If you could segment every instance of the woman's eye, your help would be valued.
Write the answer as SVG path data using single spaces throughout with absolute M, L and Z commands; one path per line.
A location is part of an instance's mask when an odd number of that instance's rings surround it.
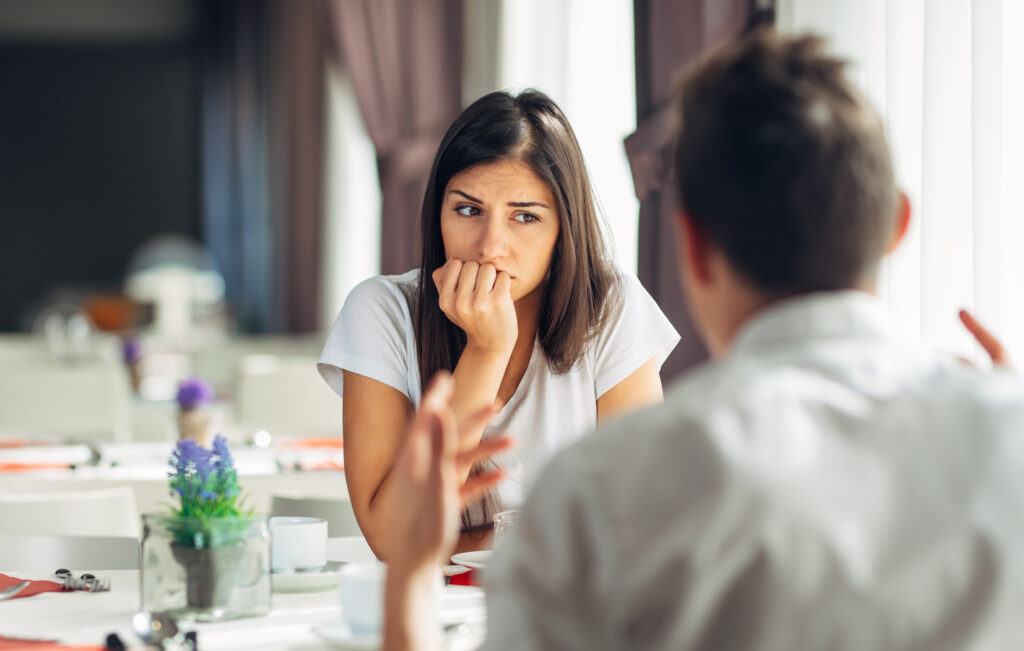
M 470 205 L 463 205 L 465 206 L 460 206 L 455 209 L 455 212 L 460 215 L 466 217 L 476 216 L 480 214 L 480 210 L 478 207 Z
M 539 221 L 539 217 L 533 214 L 529 213 L 518 213 L 514 216 L 514 220 L 523 223 L 531 223 Z

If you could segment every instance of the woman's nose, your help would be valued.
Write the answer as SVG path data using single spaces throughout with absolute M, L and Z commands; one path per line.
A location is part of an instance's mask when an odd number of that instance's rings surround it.
M 491 260 L 503 257 L 507 254 L 508 248 L 508 234 L 503 220 L 489 220 L 485 225 L 484 230 L 481 234 L 479 245 L 479 254 L 482 260 Z

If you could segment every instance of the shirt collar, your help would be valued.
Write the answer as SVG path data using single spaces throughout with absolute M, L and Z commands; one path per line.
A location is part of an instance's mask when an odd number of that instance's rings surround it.
M 884 308 L 875 296 L 859 290 L 844 290 L 813 293 L 784 299 L 761 310 L 739 329 L 732 347 L 732 355 L 749 353 L 766 348 L 816 339 L 872 335 L 879 336 L 887 333 L 887 321 Z

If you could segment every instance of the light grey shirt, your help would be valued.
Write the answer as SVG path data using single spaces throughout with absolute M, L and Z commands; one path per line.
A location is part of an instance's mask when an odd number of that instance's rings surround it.
M 1024 384 L 1008 372 L 983 372 L 889 335 L 876 299 L 858 292 L 836 292 L 791 299 L 764 311 L 742 330 L 728 358 L 692 373 L 668 392 L 663 405 L 614 422 L 557 455 L 531 490 L 520 520 L 487 569 L 488 649 L 670 649 L 678 651 L 1024 649 L 1021 557 L 1024 553 Z

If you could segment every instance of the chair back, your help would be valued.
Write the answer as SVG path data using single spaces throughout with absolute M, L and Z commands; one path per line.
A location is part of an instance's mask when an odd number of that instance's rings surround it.
M 134 493 L 131 488 L 118 487 L 85 491 L 0 494 L 0 534 L 75 536 L 124 536 L 138 538 L 140 522 Z
M 140 547 L 138 538 L 127 536 L 45 536 L 0 533 L 0 571 L 21 571 L 25 570 L 54 572 L 62 568 L 76 572 L 101 570 L 140 569 Z
M 363 536 L 357 523 L 351 503 L 347 498 L 314 497 L 296 493 L 277 492 L 272 497 L 271 509 L 270 513 L 271 517 L 287 516 L 292 517 L 312 517 L 324 519 L 328 524 L 328 538 L 355 536 Z
M 267 430 L 273 433 L 321 436 L 340 435 L 342 428 L 342 412 L 341 401 L 319 375 L 316 356 L 280 355 L 249 355 L 240 360 L 234 401 L 235 415 L 239 423 L 249 428 Z
M 127 375 L 122 364 L 103 359 L 88 360 L 76 365 L 65 365 L 46 358 L 30 362 L 0 363 L 0 431 L 29 437 L 78 437 L 96 441 L 131 440 L 131 391 Z

